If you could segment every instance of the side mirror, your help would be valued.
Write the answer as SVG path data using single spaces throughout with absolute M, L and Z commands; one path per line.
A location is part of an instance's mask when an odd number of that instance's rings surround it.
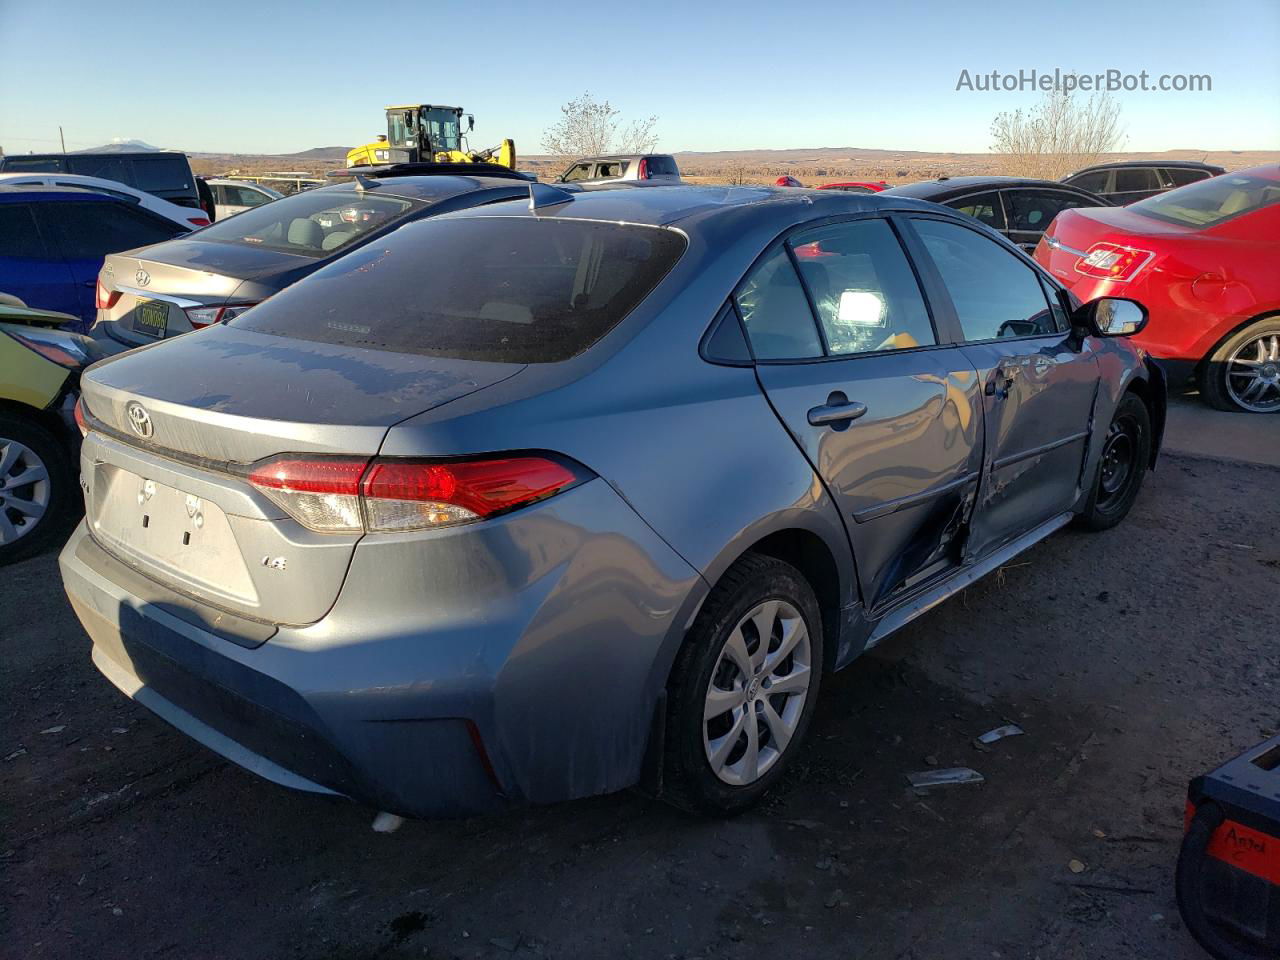
M 1103 337 L 1117 337 L 1137 334 L 1145 328 L 1149 318 L 1147 308 L 1133 299 L 1110 297 L 1103 297 L 1084 304 L 1075 311 L 1072 317 L 1073 326 L 1086 328 L 1092 335 Z
M 468 115 L 468 133 L 474 130 L 474 115 Z

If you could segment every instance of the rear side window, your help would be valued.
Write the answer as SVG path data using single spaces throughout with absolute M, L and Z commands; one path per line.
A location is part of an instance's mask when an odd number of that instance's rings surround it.
M 890 225 L 885 220 L 873 219 L 836 224 L 800 234 L 793 238 L 798 268 L 819 317 L 831 355 L 873 352 L 934 345 L 936 341 L 930 318 L 913 271 Z
M 5 203 L 0 205 L 0 257 L 28 259 L 44 259 L 48 255 L 39 234 L 29 204 Z
M 200 234 L 200 240 L 244 244 L 311 257 L 320 257 L 351 245 L 364 235 L 402 219 L 420 205 L 403 198 L 358 193 L 353 191 L 301 193 L 272 204 L 263 204 L 204 228 Z M 235 204 L 238 199 L 232 188 L 223 186 L 225 202 Z
M 912 221 L 939 272 L 955 307 L 966 342 L 1048 334 L 1056 331 L 1056 323 L 1037 272 L 994 241 L 974 230 L 955 224 L 932 220 L 917 219 Z
M 113 203 L 56 202 L 40 204 L 35 213 L 43 231 L 63 257 L 70 259 L 99 259 L 106 255 L 168 240 L 185 231 L 173 224 L 140 210 Z
M 574 164 L 561 178 L 562 182 L 573 182 L 590 179 L 592 174 L 592 164 L 588 162 Z
M 975 218 L 994 229 L 1001 230 L 1005 229 L 1005 218 L 999 194 L 995 192 L 991 192 L 974 196 L 962 198 L 952 201 L 948 201 L 946 205 Z
M 809 359 L 823 356 L 823 349 L 814 318 L 799 277 L 785 248 L 780 247 L 758 264 L 739 289 L 736 301 L 756 359 L 763 360 Z
M 562 362 L 586 350 L 629 314 L 675 264 L 687 245 L 684 236 L 670 229 L 573 220 L 495 217 L 420 221 L 343 258 L 267 300 L 231 323 L 240 328 L 317 342 L 449 358 L 516 363 Z
M 606 161 L 597 164 L 596 178 L 602 179 L 611 178 L 619 178 L 625 174 L 630 165 L 628 161 Z

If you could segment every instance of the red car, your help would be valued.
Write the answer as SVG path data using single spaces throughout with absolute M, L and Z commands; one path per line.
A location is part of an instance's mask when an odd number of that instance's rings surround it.
M 1084 302 L 1104 296 L 1133 297 L 1148 307 L 1151 321 L 1134 340 L 1164 362 L 1172 384 L 1196 375 L 1203 400 L 1220 409 L 1280 413 L 1280 164 L 1269 164 L 1200 181 L 1123 207 L 1077 208 L 1060 211 L 1036 247 L 1035 258 Z
M 856 193 L 876 193 L 885 190 L 888 186 L 887 181 L 858 181 L 856 182 L 835 182 L 822 185 L 817 189 L 826 190 L 837 190 Z

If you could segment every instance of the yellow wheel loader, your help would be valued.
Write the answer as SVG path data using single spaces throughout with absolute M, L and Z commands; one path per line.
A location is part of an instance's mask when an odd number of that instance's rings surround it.
M 474 117 L 457 107 L 423 104 L 386 107 L 387 133 L 373 142 L 354 148 L 347 153 L 347 168 L 394 163 L 490 163 L 514 169 L 516 161 L 514 141 L 506 138 L 497 146 L 479 152 L 466 149 L 464 138 L 474 127 Z

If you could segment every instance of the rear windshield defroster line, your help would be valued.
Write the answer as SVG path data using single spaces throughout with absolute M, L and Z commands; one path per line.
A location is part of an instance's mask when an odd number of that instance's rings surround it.
M 662 227 L 574 220 L 494 217 L 419 221 L 348 255 L 280 293 L 233 321 L 232 325 L 253 331 L 317 342 L 446 358 L 515 363 L 555 363 L 579 354 L 601 338 L 643 300 L 677 261 L 688 244 L 681 232 Z

